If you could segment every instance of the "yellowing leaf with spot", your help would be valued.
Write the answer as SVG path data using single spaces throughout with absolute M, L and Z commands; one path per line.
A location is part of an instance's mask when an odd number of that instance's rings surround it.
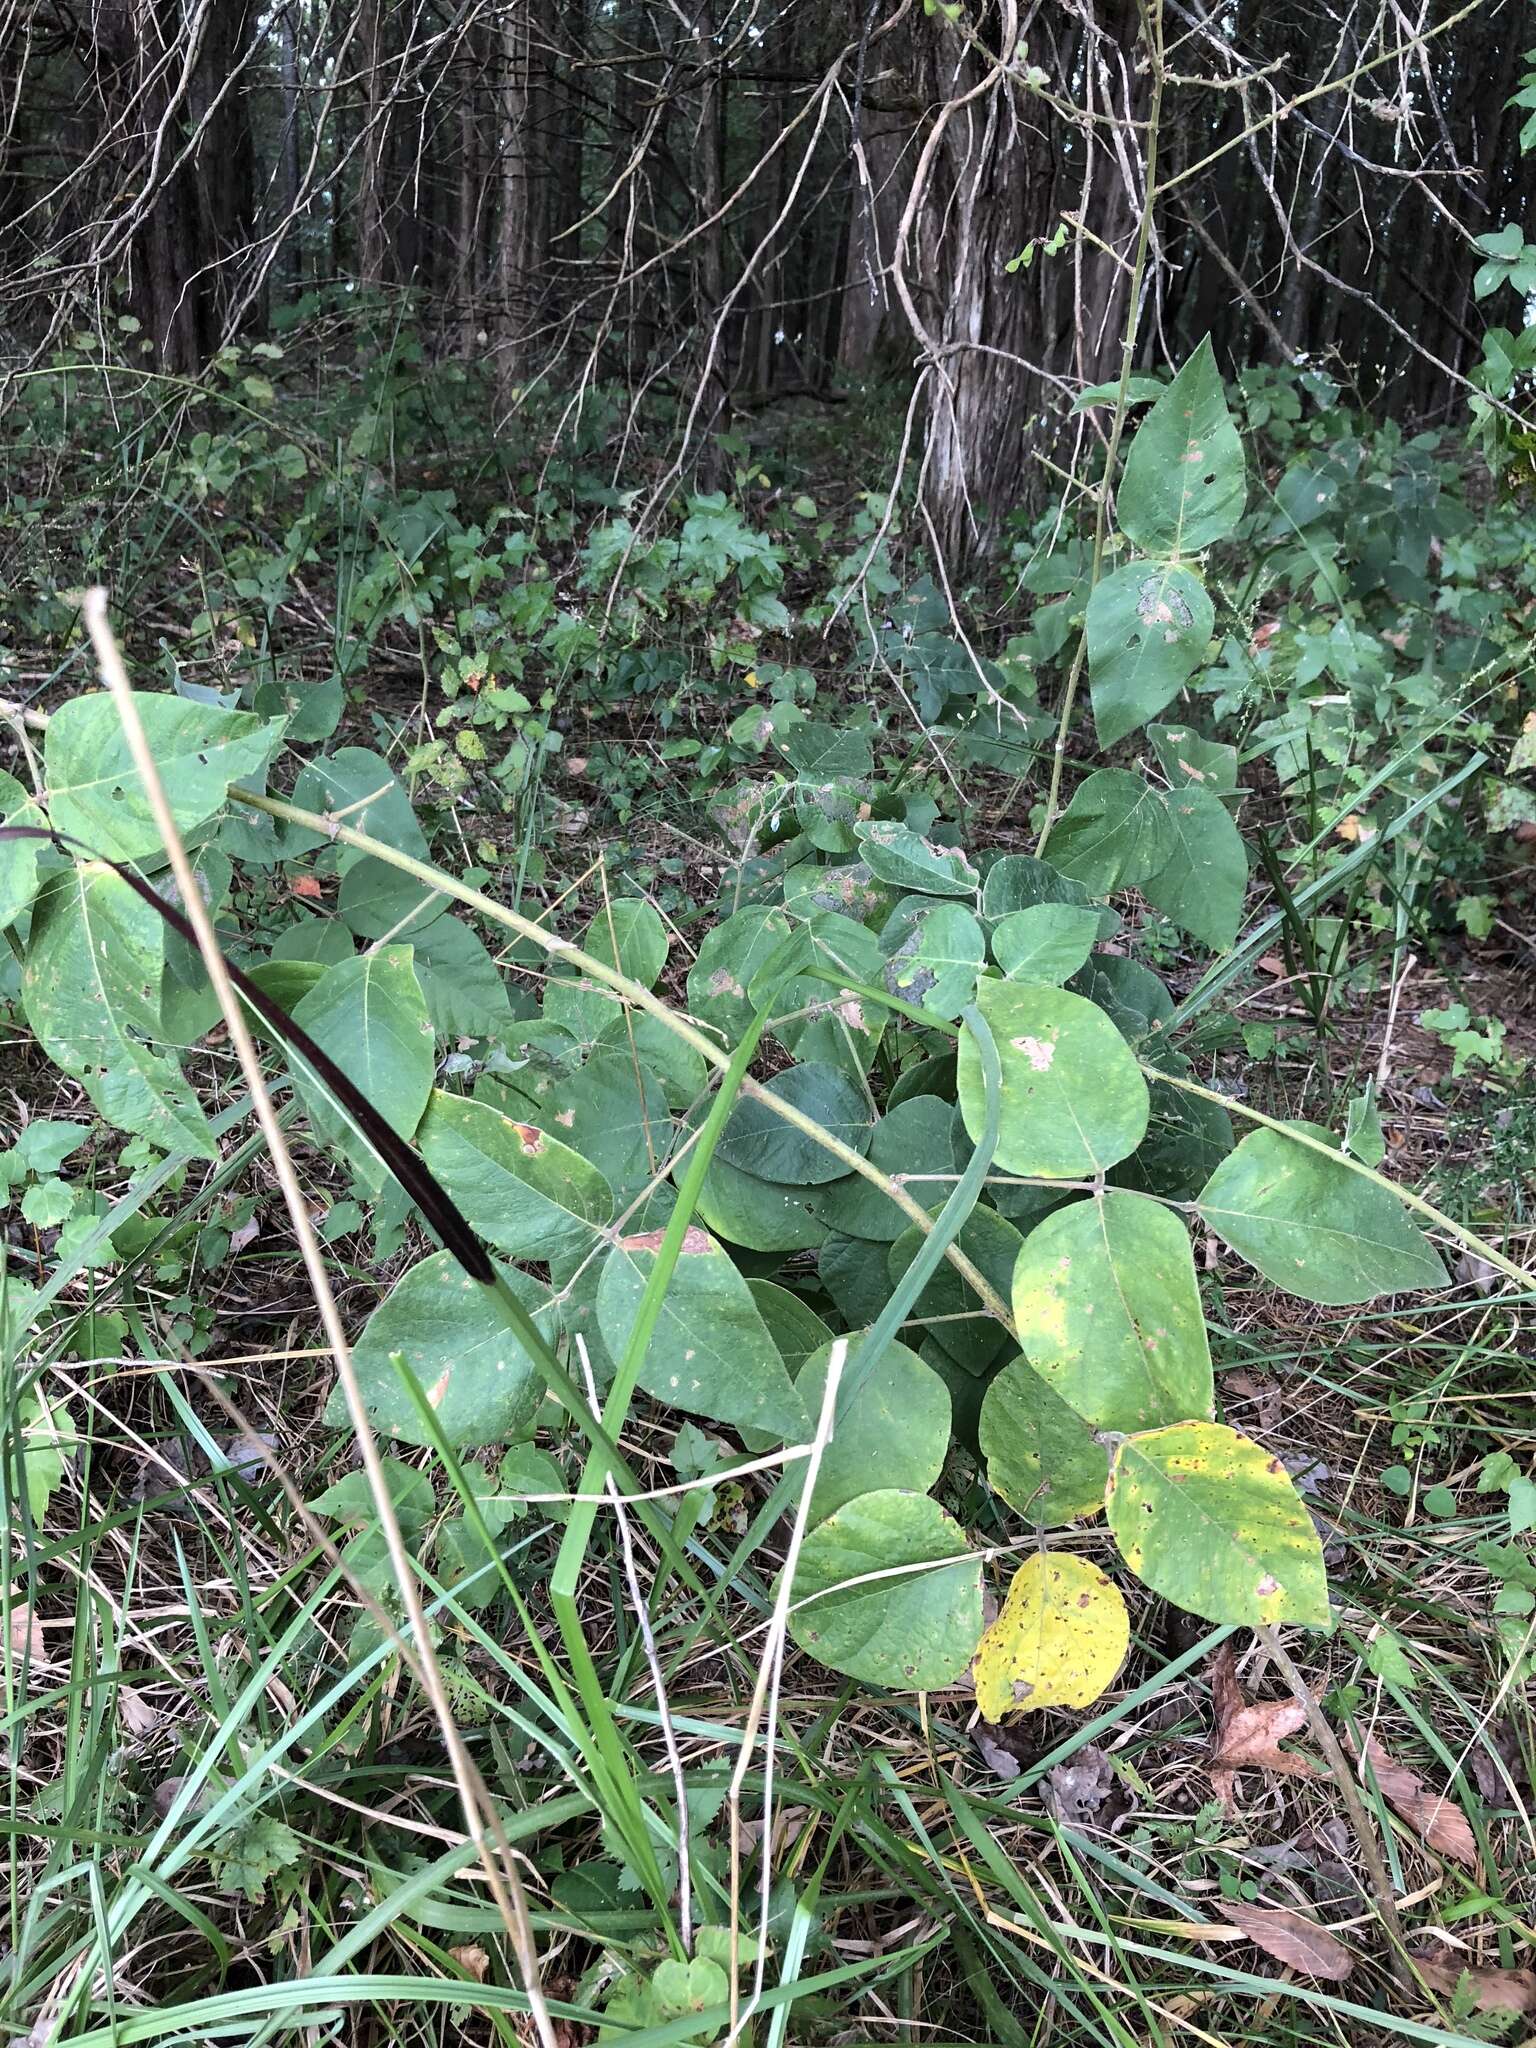
M 1015 1575 L 1000 1615 L 982 1637 L 975 1662 L 976 1704 L 986 1720 L 995 1724 L 1009 1714 L 1048 1708 L 1084 1708 L 1100 1696 L 1113 1680 L 1124 1659 L 1129 1643 L 1129 1619 L 1121 1594 L 1099 1569 L 1085 1560 L 1064 1552 L 1052 1552 L 1029 1558 Z
M 1123 1439 L 1114 1452 L 1106 1495 L 1106 1518 L 1125 1561 L 1151 1589 L 1185 1610 L 1213 1622 L 1256 1626 L 1289 1621 L 1327 1631 L 1332 1626 L 1321 1545 L 1310 1515 L 1279 1459 L 1223 1424 L 1186 1422 Z

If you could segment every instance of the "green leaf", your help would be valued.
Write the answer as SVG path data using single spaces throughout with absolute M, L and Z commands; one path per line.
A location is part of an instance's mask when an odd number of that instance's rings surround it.
M 17 1435 L 22 1477 L 31 1524 L 38 1529 L 68 1465 L 77 1453 L 81 1442 L 71 1413 L 65 1401 L 50 1398 L 36 1382 L 22 1396 L 17 1409 Z
M 932 1335 L 957 1362 L 973 1374 L 983 1373 L 1009 1341 L 1006 1327 L 986 1311 L 966 1280 L 944 1259 L 918 1296 L 907 1317 L 910 1326 L 930 1325 Z M 990 1207 L 974 1207 L 958 1234 L 955 1242 L 1002 1298 L 1006 1301 L 1012 1274 L 1023 1241 L 1017 1229 Z M 882 1291 L 880 1305 L 916 1258 L 927 1236 L 915 1223 L 890 1246 L 886 1261 L 889 1283 Z M 929 1212 L 936 1216 L 942 1204 L 935 1200 Z
M 109 694 L 96 692 L 67 700 L 51 718 L 43 747 L 50 822 L 60 831 L 79 838 L 93 854 L 128 861 L 161 851 L 162 841 L 132 761 L 115 706 Z M 261 776 L 282 735 L 284 723 L 168 695 L 134 692 L 134 698 L 177 826 L 187 834 L 222 808 L 230 782 Z
M 848 1167 L 808 1135 L 794 1127 L 761 1101 L 746 1095 L 737 1102 L 719 1139 L 717 1158 L 766 1181 L 804 1186 L 820 1185 L 845 1176 Z M 807 1061 L 780 1072 L 766 1084 L 765 1093 L 801 1112 L 832 1137 L 862 1156 L 869 1146 L 875 1117 L 864 1094 L 834 1067 Z
M 44 885 L 36 903 L 21 983 L 23 1008 L 41 1046 L 61 1069 L 81 1081 L 99 1112 L 119 1129 L 144 1137 L 164 1151 L 214 1158 L 218 1151 L 196 1097 L 173 1060 L 150 1049 L 162 1034 L 160 1003 L 166 928 L 158 914 L 109 868 L 83 863 L 55 876 Z
M 772 1281 L 755 1279 L 748 1282 L 749 1292 L 761 1318 L 791 1377 L 796 1378 L 806 1360 L 832 1338 L 833 1332 L 798 1296 Z
M 1124 1440 L 1115 1448 L 1106 1497 L 1108 1523 L 1125 1561 L 1152 1590 L 1183 1609 L 1212 1622 L 1259 1626 L 1290 1622 L 1327 1631 L 1331 1628 L 1323 1553 L 1313 1521 L 1279 1459 L 1226 1426 L 1208 1422 L 1187 1422 Z
M 446 898 L 430 884 L 371 854 L 357 859 L 344 872 L 338 896 L 338 913 L 348 928 L 358 936 L 370 940 L 415 938 L 440 922 L 446 922 Z
M 903 1343 L 889 1341 L 866 1376 L 860 1373 L 868 1332 L 851 1335 L 831 1438 L 823 1455 L 811 1501 L 811 1521 L 818 1522 L 867 1490 L 872 1474 L 889 1486 L 924 1494 L 939 1479 L 950 1444 L 951 1408 L 949 1392 L 937 1374 Z M 817 1418 L 825 1390 L 831 1343 L 824 1344 L 807 1360 L 795 1383 L 810 1422 Z
M 1135 545 L 1151 556 L 1194 555 L 1231 533 L 1242 516 L 1246 498 L 1245 464 L 1241 443 L 1231 420 L 1208 336 L 1143 419 L 1131 443 L 1117 497 L 1119 526 Z
M 435 1506 L 431 1480 L 424 1472 L 386 1455 L 381 1460 L 385 1489 L 393 1506 L 404 1536 L 414 1538 L 429 1521 Z M 357 1524 L 371 1532 L 377 1525 L 377 1512 L 367 1472 L 357 1469 L 345 1475 L 306 1504 L 311 1510 L 346 1525 Z
M 994 958 L 1010 980 L 1058 985 L 1070 979 L 1087 961 L 1098 934 L 1100 913 L 1094 908 L 1050 901 L 1008 914 L 993 930 L 991 944 Z
M 829 1235 L 816 1200 L 822 1189 L 762 1179 L 731 1164 L 716 1149 L 699 1192 L 697 1207 L 701 1220 L 728 1243 L 758 1252 L 786 1252 L 818 1248 Z M 676 1168 L 679 1183 L 686 1168 L 685 1157 Z
M 1247 851 L 1232 819 L 1219 797 L 1203 789 L 1190 788 L 1172 792 L 1167 807 L 1173 833 L 1173 851 L 1164 867 L 1141 883 L 1142 893 L 1151 904 L 1212 951 L 1222 952 L 1235 942 L 1242 915 L 1248 872 Z
M 803 1406 L 738 1269 L 723 1248 L 705 1229 L 690 1225 L 639 1376 L 639 1386 L 662 1403 L 727 1424 L 770 1430 L 783 1441 L 799 1440 L 807 1428 Z M 612 1356 L 622 1358 L 664 1233 L 658 1230 L 621 1237 L 605 1257 L 597 1294 L 597 1315 L 602 1336 Z
M 35 1118 L 22 1128 L 12 1149 L 19 1163 L 33 1174 L 44 1175 L 56 1173 L 65 1161 L 89 1139 L 92 1131 L 88 1125 L 72 1122 Z
M 1019 1342 L 1033 1366 L 1068 1404 L 1099 1430 L 1132 1433 L 1209 1415 L 1213 1401 L 1213 1375 L 1189 1234 L 1173 1213 L 1146 1195 L 1116 1189 L 1056 1210 L 1027 1236 L 1014 1273 L 1012 1301 Z
M 274 1814 L 256 1813 L 244 1819 L 231 1834 L 218 1838 L 208 1849 L 210 1869 L 222 1893 L 242 1896 L 257 1904 L 265 1900 L 267 1883 L 277 1880 L 285 1871 L 295 1870 L 305 1862 L 307 1851 L 294 1831 Z
M 985 955 L 985 942 L 980 924 L 968 909 L 955 902 L 932 902 L 901 923 L 896 943 L 885 962 L 884 985 L 889 992 L 942 1018 L 954 1019 L 971 1000 Z
M 40 842 L 19 840 L 0 843 L 0 928 L 10 925 L 27 909 L 36 893 Z M 0 826 L 44 828 L 48 821 L 37 802 L 19 781 L 0 770 Z
M 1058 1178 L 1085 1178 L 1104 1171 L 1134 1151 L 1146 1132 L 1149 1095 L 1136 1061 L 1111 1021 L 1086 998 L 1043 984 L 982 981 L 976 1003 L 996 1039 L 1002 1067 L 1002 1126 L 994 1163 L 1003 1173 Z M 975 1140 L 985 1126 L 985 1100 L 980 1058 L 970 1033 L 961 1030 L 957 1087 L 965 1128 Z
M 1160 712 L 1176 695 L 1203 660 L 1214 628 L 1214 608 L 1201 580 L 1189 569 L 1176 563 L 1141 561 L 1127 563 L 1096 584 L 1086 611 L 1087 650 L 1094 715 L 1101 747 L 1110 747 Z
M 48 1178 L 35 1183 L 26 1189 L 21 1199 L 20 1210 L 23 1219 L 37 1228 L 44 1229 L 60 1225 L 68 1219 L 75 1207 L 75 1193 L 64 1181 L 54 1178 Z
M 362 747 L 343 747 L 307 762 L 296 782 L 292 800 L 297 807 L 327 815 L 345 813 L 345 825 L 415 858 L 427 861 L 430 849 L 406 791 L 383 756 Z M 293 858 L 328 844 L 325 834 L 285 823 L 281 828 L 283 858 Z M 337 844 L 337 866 L 342 874 L 369 856 Z
M 521 1083 L 525 1108 L 519 1109 L 510 1089 L 500 1090 L 498 1076 L 477 1079 L 475 1094 L 522 1120 L 531 1121 L 588 1160 L 608 1180 L 617 1207 L 642 1189 L 663 1168 L 677 1134 L 662 1088 L 627 1046 L 598 1044 L 580 1067 L 526 1068 L 510 1079 Z
M 613 1213 L 612 1192 L 606 1179 L 590 1161 L 534 1125 L 507 1117 L 486 1103 L 431 1090 L 418 1138 L 420 1152 L 478 1234 L 508 1257 L 566 1261 L 589 1253 Z
M 446 1440 L 460 1448 L 507 1442 L 530 1433 L 544 1394 L 543 1377 L 513 1331 L 494 1291 L 464 1273 L 452 1254 L 442 1251 L 409 1268 L 369 1319 L 354 1347 L 354 1363 L 368 1410 L 381 1433 L 408 1444 L 430 1444 L 431 1438 L 391 1358 L 398 1354 L 425 1397 Z M 528 1274 L 504 1267 L 502 1276 L 550 1339 L 556 1326 L 548 1289 Z M 344 1428 L 347 1413 L 338 1387 L 327 1406 L 325 1421 Z
M 435 1063 L 433 1031 L 409 946 L 392 946 L 327 967 L 319 982 L 295 1007 L 293 1018 L 343 1070 L 396 1134 L 410 1140 L 431 1094 Z M 367 1185 L 381 1186 L 385 1170 L 296 1055 L 292 1056 L 296 1079 L 318 1141 L 341 1148 Z
M 666 964 L 669 949 L 666 928 L 655 906 L 643 898 L 617 898 L 604 904 L 588 925 L 580 943 L 583 951 L 647 989 L 653 988 Z
M 1108 1452 L 1095 1438 L 1092 1427 L 1052 1389 L 1025 1357 L 1007 1363 L 987 1387 L 980 1414 L 978 1435 L 990 1485 L 1012 1508 L 1040 1527 L 1056 1527 L 1097 1512 L 1102 1508 L 1108 1469 Z
M 866 1156 L 870 1164 L 889 1177 L 914 1173 L 945 1175 L 957 1171 L 952 1135 L 953 1111 L 950 1103 L 935 1095 L 917 1095 L 899 1103 L 876 1122 Z M 909 1216 L 883 1190 L 855 1173 L 820 1190 L 815 1200 L 815 1212 L 830 1229 L 854 1237 L 891 1243 L 912 1227 Z M 940 1192 L 935 1183 L 917 1183 L 919 1201 L 930 1191 Z
M 1142 884 L 1166 866 L 1177 849 L 1168 799 L 1138 776 L 1121 769 L 1101 769 L 1088 776 L 1075 792 L 1049 839 L 1053 865 L 1097 895 Z
M 1379 1167 L 1386 1153 L 1386 1143 L 1376 1102 L 1374 1077 L 1370 1077 L 1363 1093 L 1351 1099 L 1348 1105 L 1344 1145 L 1346 1150 L 1363 1164 L 1373 1168 Z
M 1028 1558 L 1015 1574 L 999 1616 L 980 1638 L 975 1665 L 976 1704 L 984 1720 L 997 1725 L 1009 1714 L 1051 1709 L 1082 1709 L 1098 1699 L 1117 1675 L 1130 1644 L 1129 1616 L 1119 1591 L 1093 1563 L 1060 1550 Z
M 456 916 L 439 916 L 413 939 L 414 963 L 435 1033 L 446 1038 L 496 1036 L 512 1024 L 512 1012 L 505 981 L 479 934 Z
M 1390 1190 L 1275 1131 L 1259 1130 L 1250 1134 L 1217 1168 L 1199 1197 L 1198 1210 L 1211 1229 L 1275 1285 L 1303 1299 L 1334 1306 L 1359 1303 L 1384 1294 L 1439 1288 L 1447 1283 L 1438 1255 Z M 1302 1121 L 1294 1128 L 1333 1144 L 1330 1134 Z
M 1052 864 L 1026 855 L 1009 854 L 1001 857 L 988 868 L 982 891 L 982 917 L 990 927 L 1014 913 L 1047 903 L 1062 903 L 1084 907 L 1091 903 L 1090 893 L 1081 882 L 1069 879 Z M 1109 936 L 1101 921 L 1110 914 L 1100 910 L 1100 937 Z
M 1175 791 L 1191 787 L 1207 789 L 1214 794 L 1234 794 L 1237 789 L 1238 750 L 1230 745 L 1211 742 L 1202 738 L 1187 727 L 1161 725 L 1148 727 L 1148 734 L 1160 765 Z
M 927 840 L 906 826 L 895 822 L 863 821 L 855 827 L 864 860 L 873 875 L 905 891 L 950 897 L 974 897 L 980 885 L 980 877 L 963 851 Z
M 778 908 L 751 907 L 737 912 L 715 925 L 702 941 L 687 981 L 688 1007 L 697 1018 L 716 1027 L 728 1045 L 734 1045 L 747 1030 L 755 1013 L 747 993 L 754 975 L 773 956 L 793 929 L 789 918 Z
M 949 1685 L 967 1669 L 982 1630 L 980 1564 L 969 1554 L 962 1529 L 928 1495 L 891 1489 L 868 1492 L 852 1500 L 812 1530 L 803 1544 L 795 1577 L 790 1627 L 796 1642 L 830 1668 L 856 1680 L 902 1690 L 926 1690 Z
M 1169 1081 L 1152 1080 L 1149 1090 L 1149 1119 L 1147 1136 L 1132 1156 L 1115 1169 L 1114 1178 L 1121 1185 L 1176 1201 L 1193 1201 L 1223 1158 L 1232 1150 L 1235 1141 L 1230 1115 L 1221 1105 L 1180 1090 Z M 1177 1071 L 1185 1070 L 1180 1060 Z
M 775 1010 L 774 1034 L 794 1059 L 834 1065 L 858 1085 L 872 1063 L 889 1013 L 869 1004 L 852 989 L 802 973 L 780 983 L 780 966 L 771 962 L 758 969 L 748 990 L 753 1012 L 771 1000 Z M 874 933 L 838 912 L 817 912 L 803 928 L 807 964 L 866 986 L 880 986 L 884 960 Z

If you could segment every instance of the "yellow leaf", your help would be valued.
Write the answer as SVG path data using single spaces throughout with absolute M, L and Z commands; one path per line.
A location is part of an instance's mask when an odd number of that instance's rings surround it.
M 981 1638 L 974 1667 L 977 1704 L 986 1721 L 997 1723 L 1008 1714 L 1046 1708 L 1082 1708 L 1098 1698 L 1113 1680 L 1125 1656 L 1129 1640 L 1129 1619 L 1121 1594 L 1097 1567 L 1070 1553 L 1055 1551 L 1031 1557 L 1016 1573 L 999 1617 Z

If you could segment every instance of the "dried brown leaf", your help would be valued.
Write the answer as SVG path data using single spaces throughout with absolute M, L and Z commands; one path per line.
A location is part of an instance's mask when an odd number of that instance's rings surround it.
M 475 1945 L 466 1945 L 449 1949 L 450 1956 L 476 1984 L 484 1982 L 488 1972 L 490 1960 L 488 1952 L 482 1947 Z
M 1350 1975 L 1354 1960 L 1348 1950 L 1328 1931 L 1298 1912 L 1283 1908 L 1261 1908 L 1242 1901 L 1222 1899 L 1220 1913 L 1261 1949 L 1289 1969 L 1314 1978 L 1340 1982 Z
M 1447 1995 L 1454 1994 L 1464 1974 L 1471 1982 L 1475 2009 L 1487 2012 L 1499 2011 L 1524 2014 L 1536 2011 L 1536 1970 L 1465 1965 L 1454 1959 L 1447 1961 L 1433 1951 L 1412 1951 L 1412 1961 L 1432 1989 Z
M 1393 1760 L 1375 1737 L 1367 1737 L 1363 1760 L 1368 1763 L 1382 1794 L 1403 1819 L 1422 1837 L 1428 1846 L 1473 1871 L 1479 1866 L 1476 1840 L 1466 1816 L 1448 1793 L 1433 1794 L 1413 1771 Z
M 1230 1643 L 1223 1643 L 1212 1656 L 1209 1668 L 1215 1714 L 1215 1731 L 1207 1768 L 1218 1797 L 1230 1812 L 1235 1804 L 1235 1773 L 1242 1768 L 1256 1768 L 1296 1775 L 1318 1775 L 1315 1766 L 1304 1757 L 1279 1749 L 1280 1741 L 1305 1729 L 1308 1717 L 1306 1705 L 1295 1700 L 1249 1703 L 1244 1698 L 1237 1677 L 1235 1656 Z
M 17 1664 L 29 1659 L 34 1664 L 46 1660 L 47 1652 L 41 1623 L 29 1607 L 19 1602 L 12 1606 L 9 1624 L 9 1644 L 12 1657 Z

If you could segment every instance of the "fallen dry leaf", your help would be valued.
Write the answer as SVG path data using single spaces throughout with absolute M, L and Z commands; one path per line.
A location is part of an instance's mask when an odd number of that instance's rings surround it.
M 1433 1952 L 1422 1950 L 1410 1951 L 1412 1962 L 1432 1989 L 1447 1995 L 1454 1994 L 1463 1975 L 1470 1981 L 1475 2009 L 1487 2012 L 1498 2011 L 1525 2014 L 1536 2010 L 1536 1970 L 1465 1965 L 1454 1959 L 1447 1961 Z
M 1061 1824 L 1082 1827 L 1091 1825 L 1112 1831 L 1134 1807 L 1134 1797 L 1116 1776 L 1107 1753 L 1091 1743 L 1078 1750 L 1072 1758 L 1054 1767 L 1040 1786 L 1042 1804 Z
M 1366 1738 L 1363 1761 L 1369 1765 L 1382 1794 L 1403 1819 L 1419 1833 L 1427 1845 L 1469 1869 L 1478 1868 L 1478 1854 L 1474 1834 L 1463 1812 L 1448 1794 L 1432 1794 L 1412 1770 L 1395 1762 L 1375 1737 Z
M 1301 1914 L 1286 1908 L 1260 1908 L 1239 1900 L 1221 1900 L 1220 1913 L 1263 1951 L 1288 1968 L 1307 1976 L 1340 1983 L 1350 1975 L 1354 1959 L 1346 1948 L 1324 1928 Z
M 131 1738 L 138 1739 L 148 1736 L 158 1727 L 161 1717 L 142 1695 L 132 1687 L 123 1686 L 118 1691 L 118 1709 L 125 1731 Z
M 1284 961 L 1276 954 L 1266 954 L 1258 959 L 1256 964 L 1260 970 L 1274 977 L 1279 977 L 1284 975 L 1286 971 Z
M 321 899 L 323 895 L 322 885 L 318 879 L 310 875 L 299 875 L 290 882 L 290 893 L 295 897 L 307 899 Z
M 1223 1643 L 1212 1656 L 1209 1667 L 1215 1716 L 1215 1731 L 1207 1767 L 1215 1793 L 1229 1812 L 1235 1810 L 1235 1774 L 1242 1768 L 1257 1768 L 1296 1775 L 1320 1775 L 1307 1758 L 1279 1749 L 1280 1741 L 1299 1732 L 1307 1725 L 1307 1707 L 1296 1700 L 1246 1703 L 1237 1679 L 1235 1655 L 1230 1643 Z
M 17 1662 L 28 1660 L 34 1663 L 45 1661 L 47 1653 L 41 1623 L 29 1607 L 18 1603 L 12 1606 L 9 1625 L 9 1642 L 12 1655 Z
M 487 1950 L 476 1945 L 466 1945 L 449 1949 L 450 1956 L 476 1984 L 484 1982 L 489 1968 L 490 1959 Z

